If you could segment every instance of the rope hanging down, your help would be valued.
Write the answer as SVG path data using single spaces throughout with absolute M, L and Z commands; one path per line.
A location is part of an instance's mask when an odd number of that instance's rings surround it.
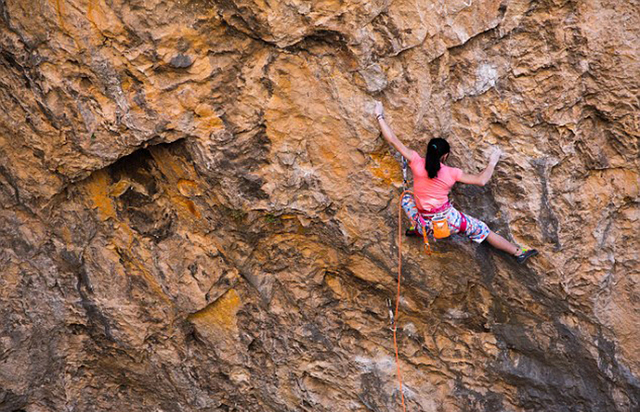
M 400 200 L 398 218 L 398 263 L 397 286 L 397 291 L 394 315 L 392 318 L 392 323 L 393 339 L 398 382 L 401 398 L 403 412 L 406 412 L 406 409 L 404 395 L 400 365 L 399 360 L 399 355 L 397 341 L 397 324 L 401 285 L 402 263 L 402 249 L 401 245 L 402 239 L 402 196 L 409 191 L 403 191 Z
M 395 311 L 390 313 L 393 335 L 394 347 L 398 381 L 401 397 L 403 412 L 406 412 L 406 409 L 399 358 L 399 353 L 397 341 L 397 321 L 398 317 L 401 286 L 402 266 L 402 200 L 405 194 L 409 194 L 415 197 L 413 192 L 407 189 L 408 182 L 407 177 L 407 161 L 403 156 L 402 160 L 403 178 L 403 191 L 400 197 L 398 209 L 398 263 L 397 286 L 397 292 L 395 306 Z M 422 228 L 425 251 L 427 255 L 431 255 L 431 251 L 426 232 L 426 228 Z
M 391 317 L 396 364 L 398 381 L 401 397 L 403 411 L 406 412 L 403 387 L 402 382 L 402 377 L 400 368 L 398 347 L 397 342 L 397 323 L 398 317 L 401 286 L 402 266 L 402 199 L 405 194 L 411 194 L 413 197 L 413 192 L 408 190 L 404 190 L 401 195 L 398 210 L 398 262 L 397 285 L 397 292 L 394 312 L 390 313 Z M 431 251 L 426 232 L 426 228 L 423 228 L 423 236 L 425 252 L 427 255 L 431 255 Z

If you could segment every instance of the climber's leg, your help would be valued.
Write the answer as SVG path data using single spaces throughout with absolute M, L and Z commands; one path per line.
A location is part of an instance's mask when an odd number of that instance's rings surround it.
M 506 252 L 512 255 L 516 255 L 522 252 L 520 248 L 508 241 L 504 238 L 496 233 L 491 231 L 486 239 L 491 245 L 498 249 Z
M 505 239 L 501 236 L 490 230 L 486 224 L 480 220 L 460 212 L 452 207 L 447 215 L 448 224 L 452 229 L 451 233 L 458 233 L 461 228 L 466 225 L 464 232 L 466 236 L 475 242 L 480 243 L 486 240 L 493 246 L 498 249 L 506 252 L 515 257 L 518 263 L 524 263 L 530 257 L 537 255 L 539 253 L 534 249 L 521 248 Z
M 409 193 L 405 193 L 402 198 L 401 202 L 403 210 L 412 223 L 412 229 L 416 231 L 422 236 L 422 230 L 425 223 L 419 213 L 412 195 Z M 408 232 L 412 230 L 410 229 Z

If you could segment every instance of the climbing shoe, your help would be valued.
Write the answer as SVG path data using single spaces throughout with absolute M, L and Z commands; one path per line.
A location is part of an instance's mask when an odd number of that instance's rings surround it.
M 527 259 L 538 254 L 537 250 L 533 249 L 526 249 L 522 248 L 522 254 L 514 256 L 516 260 L 519 264 L 524 264 Z
M 422 237 L 421 233 L 418 230 L 415 226 L 411 226 L 410 228 L 405 231 L 405 236 L 410 237 Z

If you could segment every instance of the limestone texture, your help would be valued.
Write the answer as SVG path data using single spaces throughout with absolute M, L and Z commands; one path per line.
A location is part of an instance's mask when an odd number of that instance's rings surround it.
M 430 137 L 445 136 L 452 146 L 451 164 L 474 174 L 485 167 L 489 151 L 497 145 L 505 152 L 490 183 L 484 187 L 456 186 L 452 196 L 460 209 L 487 222 L 495 232 L 541 252 L 524 267 L 502 253 L 457 236 L 433 244 L 434 255 L 425 256 L 419 239 L 404 239 L 398 342 L 408 412 L 640 411 L 640 149 L 640 1 L 629 0 L 0 0 L 0 411 L 401 411 L 388 307 L 395 299 L 398 241 L 397 211 L 402 179 L 399 157 L 381 138 L 373 112 L 374 100 L 383 101 L 388 122 L 405 144 L 422 153 Z

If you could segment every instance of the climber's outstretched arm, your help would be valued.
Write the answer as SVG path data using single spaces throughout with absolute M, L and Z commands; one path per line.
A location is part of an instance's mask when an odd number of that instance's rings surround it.
M 412 151 L 409 149 L 399 140 L 390 127 L 386 122 L 384 116 L 384 111 L 383 107 L 381 103 L 376 101 L 375 106 L 375 115 L 378 120 L 379 124 L 382 134 L 386 141 L 390 144 L 397 150 L 398 150 L 405 159 L 410 160 Z
M 502 152 L 498 149 L 495 149 L 491 155 L 489 163 L 484 171 L 479 174 L 468 174 L 464 172 L 462 174 L 458 179 L 459 182 L 468 184 L 472 184 L 480 186 L 484 186 L 490 179 L 494 171 L 496 165 Z

